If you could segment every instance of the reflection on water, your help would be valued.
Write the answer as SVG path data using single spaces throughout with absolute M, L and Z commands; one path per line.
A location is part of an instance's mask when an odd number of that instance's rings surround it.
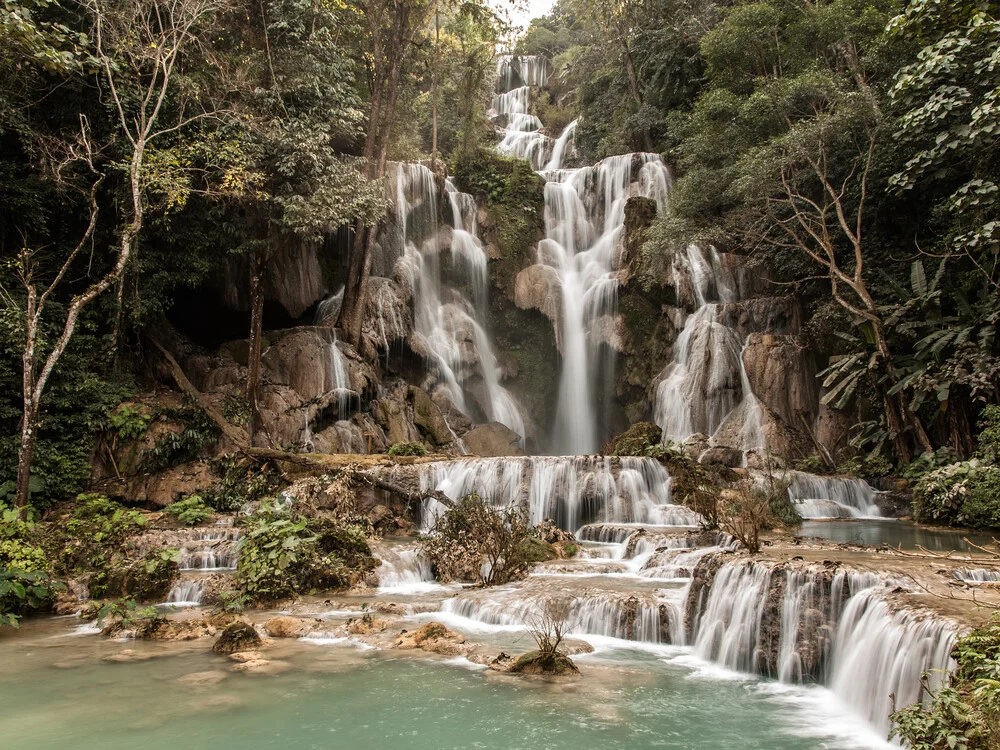
M 933 551 L 975 551 L 963 540 L 963 536 L 979 546 L 992 542 L 993 534 L 954 529 L 929 528 L 905 521 L 863 519 L 856 520 L 804 521 L 797 535 L 808 538 L 816 538 L 840 542 L 852 542 L 871 545 L 885 544 L 912 550 L 920 546 Z

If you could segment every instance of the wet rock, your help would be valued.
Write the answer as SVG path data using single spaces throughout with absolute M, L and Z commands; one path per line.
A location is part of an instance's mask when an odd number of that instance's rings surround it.
M 796 337 L 776 335 L 771 333 L 752 333 L 747 337 L 742 356 L 743 363 L 753 392 L 766 408 L 788 426 L 798 430 L 803 416 L 811 425 L 819 405 L 819 396 L 815 368 L 804 347 Z
M 263 629 L 266 634 L 275 638 L 296 638 L 304 636 L 312 630 L 312 624 L 302 619 L 290 616 L 278 616 L 266 621 L 263 625 Z
M 253 625 L 244 621 L 237 621 L 227 626 L 222 632 L 213 646 L 213 651 L 222 654 L 228 654 L 253 649 L 261 646 L 263 642 Z
M 504 425 L 499 423 L 489 423 L 474 427 L 463 438 L 470 454 L 484 457 L 491 456 L 523 456 L 526 452 L 519 446 L 520 436 Z
M 579 674 L 579 670 L 570 658 L 564 654 L 543 652 L 535 650 L 522 655 L 516 659 L 507 671 L 512 674 L 533 675 L 563 676 Z
M 211 671 L 206 671 L 190 673 L 177 678 L 177 682 L 187 686 L 196 687 L 209 687 L 217 685 L 228 677 L 227 673 L 216 670 Z
M 365 617 L 350 620 L 347 625 L 347 630 L 350 635 L 367 635 L 384 632 L 391 626 L 391 622 L 387 620 L 367 616 Z
M 156 654 L 145 652 L 140 652 L 133 649 L 124 649 L 121 652 L 103 657 L 101 661 L 113 663 L 124 663 L 129 662 L 144 661 L 155 658 Z
M 706 465 L 719 465 L 731 468 L 736 468 L 742 466 L 744 457 L 743 451 L 735 448 L 729 448 L 721 446 L 716 446 L 706 449 L 699 457 L 699 463 Z
M 412 632 L 405 632 L 392 644 L 397 649 L 417 649 L 449 656 L 462 655 L 468 651 L 470 647 L 464 637 L 440 623 L 436 622 L 431 622 Z
M 557 330 L 562 308 L 561 286 L 557 270 L 549 265 L 545 265 L 538 263 L 520 271 L 515 278 L 514 291 L 514 301 L 519 309 L 537 309 L 556 324 Z
M 425 434 L 432 444 L 439 446 L 446 446 L 454 442 L 455 438 L 440 408 L 425 390 L 411 385 L 409 392 L 413 410 L 413 419 L 415 426 Z

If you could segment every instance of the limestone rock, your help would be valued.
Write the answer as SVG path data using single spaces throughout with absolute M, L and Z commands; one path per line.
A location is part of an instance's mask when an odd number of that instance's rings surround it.
M 766 408 L 781 419 L 785 425 L 797 430 L 801 428 L 800 414 L 811 423 L 819 403 L 815 370 L 805 352 L 804 348 L 796 338 L 765 333 L 751 333 L 747 338 L 742 357 L 743 363 L 753 392 Z
M 451 444 L 454 440 L 454 436 L 440 408 L 425 390 L 411 385 L 409 394 L 413 409 L 413 419 L 415 426 L 423 431 L 434 445 L 443 446 Z
M 213 651 L 222 654 L 230 654 L 260 647 L 263 642 L 253 625 L 244 621 L 238 621 L 229 625 L 222 631 L 213 647 Z
M 266 621 L 263 625 L 263 629 L 266 634 L 275 638 L 296 638 L 301 637 L 311 631 L 312 627 L 310 623 L 298 618 L 290 616 L 278 616 Z
M 563 676 L 579 674 L 579 670 L 570 658 L 562 653 L 546 653 L 536 650 L 524 654 L 517 658 L 507 671 L 512 674 L 533 675 Z
M 474 427 L 463 438 L 467 448 L 471 454 L 481 456 L 519 456 L 526 454 L 519 445 L 520 436 L 501 423 L 489 423 Z
M 393 644 L 395 648 L 404 649 L 421 649 L 429 652 L 452 656 L 461 655 L 468 649 L 467 643 L 464 637 L 440 623 L 436 622 L 431 622 L 412 632 L 404 632 Z
M 524 269 L 517 274 L 514 287 L 514 302 L 521 309 L 536 309 L 540 311 L 556 324 L 558 329 L 562 306 L 561 286 L 556 269 L 550 266 L 538 263 Z

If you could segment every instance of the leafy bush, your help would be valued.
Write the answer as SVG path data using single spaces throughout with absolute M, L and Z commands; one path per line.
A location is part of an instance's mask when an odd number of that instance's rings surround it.
M 101 627 L 103 634 L 112 637 L 119 635 L 127 631 L 132 631 L 138 637 L 143 637 L 155 630 L 166 621 L 157 611 L 154 607 L 138 607 L 137 602 L 131 598 L 120 598 L 105 602 L 98 607 L 95 613 L 96 624 Z
M 256 502 L 274 494 L 285 483 L 279 471 L 270 463 L 263 465 L 238 453 L 230 453 L 211 461 L 210 466 L 219 479 L 211 489 L 203 493 L 202 497 L 207 504 L 219 511 L 232 511 L 237 510 L 252 502 Z
M 389 456 L 424 456 L 428 453 L 426 448 L 421 442 L 400 442 L 392 445 L 387 452 Z
M 326 518 L 304 518 L 264 510 L 241 521 L 244 528 L 236 577 L 237 589 L 252 603 L 271 603 L 299 594 L 343 588 L 355 584 L 360 574 L 373 569 L 374 561 L 367 539 L 369 530 L 359 524 L 336 521 Z
M 978 437 L 977 457 L 985 462 L 993 464 L 1000 463 L 1000 406 L 990 405 L 983 410 L 979 424 L 980 430 Z
M 651 448 L 659 446 L 662 436 L 662 429 L 652 422 L 638 422 L 623 433 L 612 439 L 608 448 L 605 452 L 615 456 L 646 456 Z
M 537 559 L 538 547 L 530 541 L 536 535 L 535 530 L 528 526 L 524 511 L 512 508 L 498 508 L 490 505 L 475 495 L 468 495 L 438 519 L 434 532 L 424 541 L 424 548 L 431 559 L 440 580 L 473 580 L 487 586 L 504 584 L 523 576 L 533 560 Z
M 209 520 L 212 516 L 213 512 L 211 508 L 207 507 L 202 497 L 197 495 L 193 495 L 176 502 L 167 507 L 166 511 L 175 517 L 179 521 L 187 526 L 194 526 Z
M 0 625 L 10 625 L 17 627 L 20 617 L 32 610 L 38 610 L 48 605 L 56 592 L 64 589 L 63 584 L 52 579 L 52 567 L 45 549 L 34 543 L 36 528 L 32 522 L 20 519 L 16 511 L 0 506 Z
M 177 550 L 168 549 L 147 551 L 140 559 L 131 559 L 127 556 L 113 556 L 91 576 L 88 585 L 92 596 L 96 598 L 125 597 L 139 601 L 162 601 L 166 596 L 179 571 L 179 555 Z
M 813 454 L 806 457 L 798 459 L 793 463 L 793 468 L 798 471 L 819 475 L 830 474 L 830 467 L 822 457 L 816 454 Z
M 925 452 L 908 464 L 901 473 L 902 477 L 909 479 L 917 479 L 930 472 L 956 462 L 958 458 L 952 448 L 946 446 L 938 449 L 934 452 Z
M 123 440 L 140 440 L 145 436 L 152 418 L 139 407 L 128 404 L 120 404 L 117 409 L 109 414 L 107 422 L 109 429 L 113 431 L 116 437 Z
M 146 518 L 139 512 L 127 509 L 103 496 L 92 494 L 84 494 L 77 497 L 78 504 L 57 535 L 58 552 L 57 565 L 63 572 L 72 573 L 87 570 L 100 570 L 108 564 L 112 557 L 121 552 L 128 538 L 144 528 L 147 523 Z
M 205 449 L 215 445 L 221 435 L 221 431 L 217 424 L 198 406 L 188 406 L 180 408 L 163 410 L 159 418 L 182 423 L 183 427 L 181 432 L 168 431 L 159 438 L 154 446 L 145 452 L 140 464 L 140 471 L 154 473 L 198 459 Z
M 977 458 L 969 461 L 952 464 L 926 474 L 917 483 L 914 490 L 914 504 L 915 518 L 922 522 L 931 522 L 980 528 L 1000 528 L 1000 467 L 983 465 Z
M 934 692 L 926 690 L 933 700 L 901 708 L 891 715 L 893 729 L 889 739 L 898 738 L 911 750 L 993 750 L 1000 746 L 1000 620 L 995 615 L 992 622 L 957 640 L 951 655 L 958 665 L 950 678 L 950 684 Z M 926 675 L 923 679 L 927 688 Z
M 837 469 L 837 473 L 847 474 L 866 479 L 877 479 L 889 475 L 893 470 L 892 462 L 880 452 L 876 451 L 864 457 L 856 456 L 840 464 Z

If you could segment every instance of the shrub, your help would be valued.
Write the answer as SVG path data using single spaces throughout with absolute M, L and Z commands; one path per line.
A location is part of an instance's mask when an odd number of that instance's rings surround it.
M 426 539 L 424 545 L 438 575 L 443 580 L 473 580 L 487 586 L 505 584 L 524 575 L 537 552 L 537 546 L 528 541 L 537 534 L 527 523 L 525 512 L 512 508 L 497 508 L 486 503 L 475 495 L 469 495 L 444 513 L 438 520 L 433 534 Z
M 807 473 L 822 475 L 830 473 L 830 467 L 822 457 L 816 454 L 813 454 L 806 457 L 798 459 L 794 462 L 793 467 L 795 470 Z
M 901 476 L 908 479 L 917 479 L 930 472 L 956 462 L 958 458 L 953 449 L 946 446 L 940 448 L 933 452 L 927 451 L 909 463 L 901 472 Z
M 421 442 L 400 442 L 392 445 L 387 452 L 389 456 L 424 456 L 428 453 L 426 448 Z
M 892 727 L 890 739 L 898 738 L 911 750 L 943 750 L 960 748 L 964 750 L 993 750 L 1000 747 L 1000 620 L 995 615 L 992 622 L 958 639 L 951 654 L 957 665 L 947 685 L 935 692 L 928 688 L 926 674 L 922 680 L 931 700 L 901 708 L 891 715 Z
M 651 448 L 659 446 L 662 436 L 662 429 L 652 422 L 638 422 L 623 433 L 612 439 L 608 448 L 605 452 L 615 456 L 646 456 Z
M 969 461 L 952 464 L 926 474 L 917 483 L 914 489 L 914 504 L 915 518 L 919 521 L 968 526 L 975 528 L 1000 528 L 1000 467 L 983 465 L 977 458 Z
M 175 517 L 179 521 L 187 526 L 194 526 L 209 520 L 212 516 L 213 512 L 205 503 L 201 496 L 193 495 L 176 502 L 167 507 L 166 511 Z
M 840 464 L 837 469 L 837 473 L 847 474 L 866 479 L 877 479 L 889 475 L 893 470 L 893 466 L 890 460 L 877 451 L 864 457 L 854 457 Z
M 298 594 L 342 588 L 355 584 L 361 574 L 374 568 L 374 561 L 367 539 L 368 529 L 357 523 L 342 522 L 323 517 L 315 518 L 296 517 L 270 511 L 262 511 L 241 521 L 245 531 L 241 545 L 236 577 L 237 588 L 250 602 L 259 603 L 275 602 Z
M 125 597 L 139 601 L 162 601 L 166 596 L 179 571 L 179 555 L 177 549 L 150 550 L 138 559 L 131 559 L 126 556 L 115 556 L 111 558 L 91 576 L 88 584 L 92 597 L 99 598 Z
M 112 557 L 121 552 L 127 539 L 145 527 L 147 522 L 145 517 L 139 512 L 127 509 L 103 496 L 92 494 L 84 494 L 77 497 L 78 504 L 62 528 L 56 539 L 59 547 L 57 565 L 63 572 L 72 573 L 89 569 L 100 569 L 106 566 Z
M 735 488 L 722 493 L 718 506 L 719 524 L 722 529 L 734 537 L 747 549 L 752 553 L 757 553 L 760 549 L 759 535 L 768 525 L 771 514 L 770 507 L 772 496 L 768 489 L 748 479 L 737 483 Z
M 979 424 L 980 430 L 977 440 L 977 457 L 985 462 L 993 464 L 1000 463 L 1000 406 L 990 405 L 983 410 Z
M 221 431 L 217 424 L 198 406 L 187 406 L 179 408 L 165 410 L 159 415 L 161 419 L 182 423 L 183 429 L 179 432 L 170 431 L 163 434 L 152 447 L 144 453 L 139 467 L 142 472 L 154 473 L 198 459 L 205 449 L 215 445 L 221 435 Z
M 128 631 L 138 637 L 146 637 L 167 621 L 152 607 L 139 608 L 136 601 L 131 598 L 120 598 L 105 602 L 96 609 L 96 624 L 102 628 L 102 634 L 112 638 Z
M 261 464 L 238 453 L 230 453 L 211 461 L 210 466 L 219 479 L 212 488 L 202 494 L 204 501 L 209 505 L 219 511 L 230 511 L 237 510 L 252 502 L 257 502 L 276 493 L 284 483 L 279 471 L 271 463 Z

